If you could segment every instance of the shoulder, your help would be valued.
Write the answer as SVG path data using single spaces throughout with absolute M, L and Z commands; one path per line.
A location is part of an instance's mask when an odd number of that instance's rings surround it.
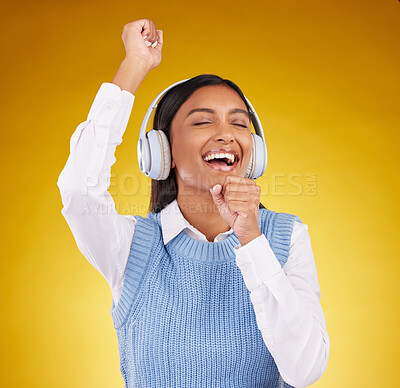
M 309 237 L 308 229 L 308 225 L 302 222 L 298 221 L 294 221 L 293 226 L 293 228 L 291 240 L 291 246 L 295 245 L 297 242 L 307 237 Z
M 296 215 L 290 213 L 278 212 L 267 209 L 260 209 L 259 214 L 259 221 L 260 231 L 264 234 L 276 256 L 282 267 L 287 262 L 290 249 L 294 224 L 302 223 L 301 219 Z
M 141 244 L 143 238 L 150 241 L 154 242 L 162 237 L 162 233 L 161 228 L 157 219 L 157 213 L 149 213 L 144 217 L 140 215 L 136 215 L 131 218 L 135 220 L 135 232 L 133 237 L 132 246 L 134 242 Z M 149 239 L 149 235 L 151 238 Z
M 263 233 L 273 233 L 274 230 L 281 230 L 287 232 L 291 234 L 295 224 L 297 229 L 299 224 L 301 225 L 302 221 L 299 216 L 290 213 L 282 212 L 278 212 L 263 208 L 259 210 L 259 218 L 260 228 Z

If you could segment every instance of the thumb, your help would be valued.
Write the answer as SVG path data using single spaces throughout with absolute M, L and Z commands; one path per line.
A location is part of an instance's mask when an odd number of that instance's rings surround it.
M 226 203 L 222 194 L 222 186 L 219 184 L 217 184 L 213 187 L 209 188 L 209 190 L 212 196 L 215 203 L 218 207 Z

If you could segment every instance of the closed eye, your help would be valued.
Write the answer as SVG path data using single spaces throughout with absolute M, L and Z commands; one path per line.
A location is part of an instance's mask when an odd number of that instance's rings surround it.
M 202 122 L 200 123 L 195 123 L 192 125 L 198 125 L 207 124 L 211 124 L 208 122 Z M 240 127 L 247 128 L 247 127 L 246 125 L 238 124 L 233 124 L 235 125 L 242 126 Z

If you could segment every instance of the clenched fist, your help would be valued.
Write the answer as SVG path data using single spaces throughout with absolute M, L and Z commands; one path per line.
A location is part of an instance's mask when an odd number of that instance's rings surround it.
M 209 189 L 214 201 L 224 221 L 233 229 L 239 240 L 242 246 L 246 244 L 255 238 L 261 235 L 259 224 L 259 209 L 261 189 L 252 179 L 230 175 L 226 175 L 223 185 L 219 184 L 214 186 L 216 190 Z
M 124 27 L 122 35 L 122 39 L 124 43 L 127 58 L 131 58 L 138 59 L 150 70 L 158 66 L 161 60 L 161 53 L 163 45 L 163 30 L 156 30 L 156 26 L 152 20 L 146 18 L 134 21 L 127 24 Z

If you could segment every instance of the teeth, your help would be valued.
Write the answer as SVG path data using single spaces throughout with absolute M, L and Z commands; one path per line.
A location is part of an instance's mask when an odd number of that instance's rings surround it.
M 204 158 L 205 161 L 218 158 L 218 159 L 227 158 L 232 162 L 230 163 L 234 163 L 235 159 L 235 156 L 229 153 L 213 153 Z

